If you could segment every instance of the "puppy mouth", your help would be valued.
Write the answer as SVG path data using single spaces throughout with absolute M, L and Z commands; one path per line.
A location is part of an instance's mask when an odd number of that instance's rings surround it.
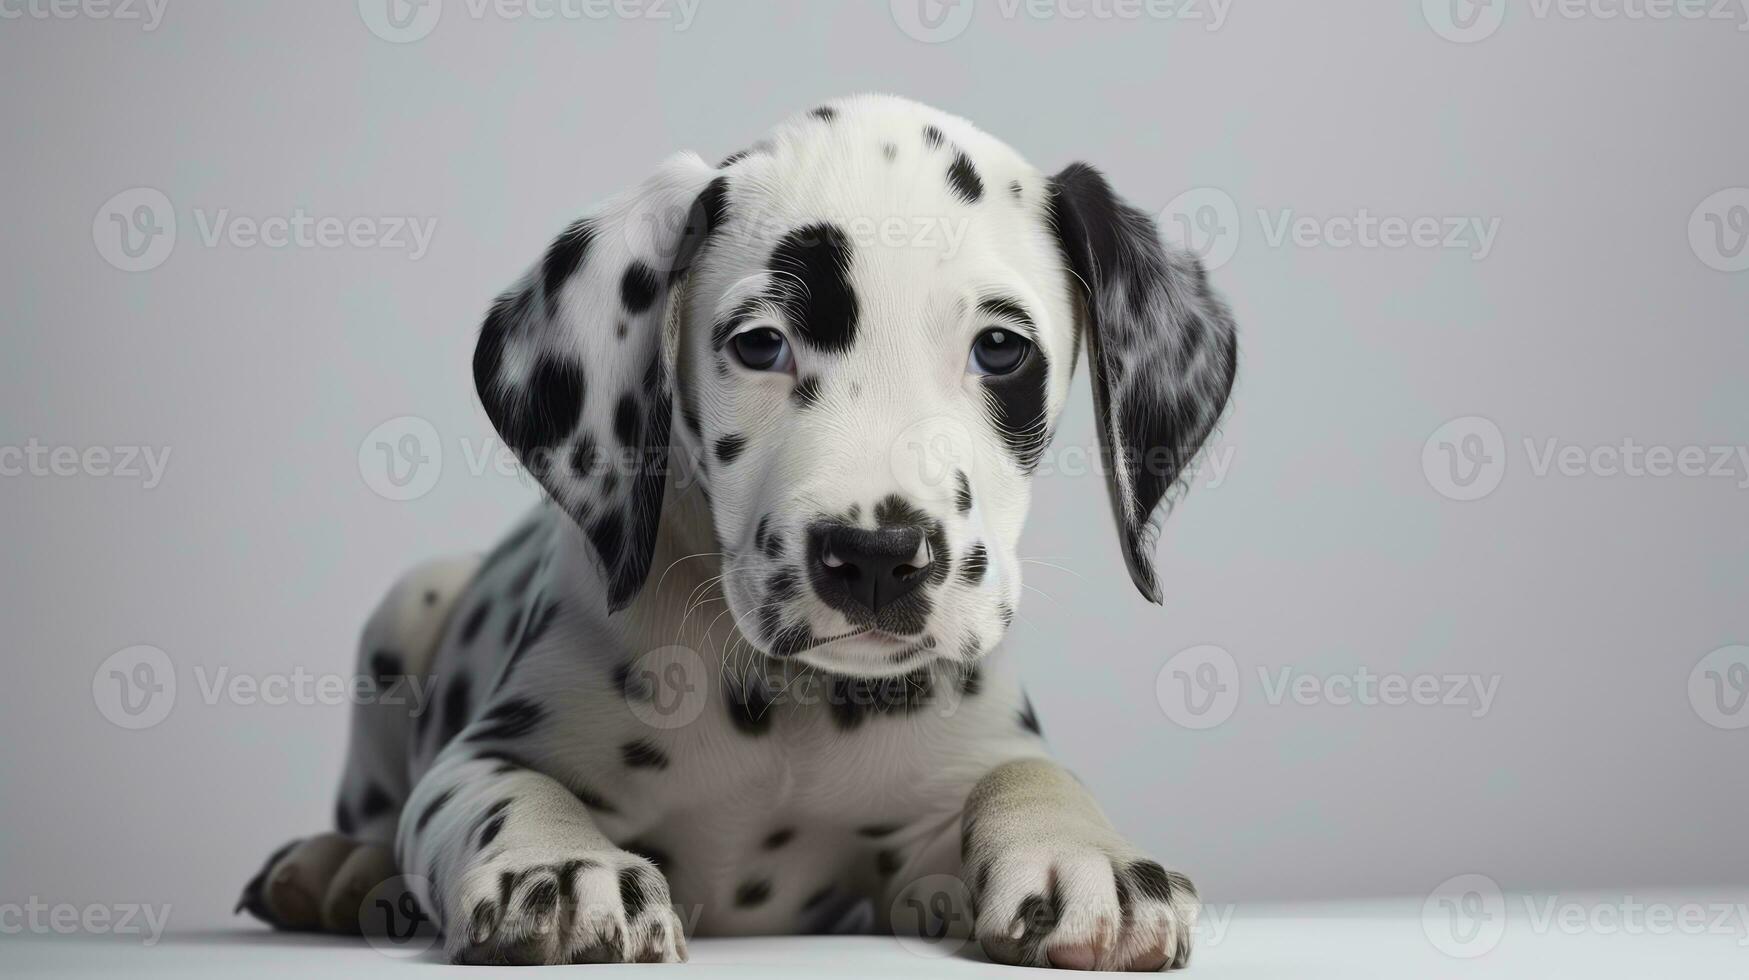
M 880 676 L 912 669 L 935 654 L 937 643 L 933 636 L 925 634 L 903 636 L 872 628 L 864 628 L 826 639 L 789 656 L 831 673 L 858 676 Z

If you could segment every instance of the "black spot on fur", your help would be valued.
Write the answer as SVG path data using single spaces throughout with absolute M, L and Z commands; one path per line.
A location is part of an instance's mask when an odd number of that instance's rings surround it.
M 444 691 L 443 710 L 443 720 L 439 744 L 447 744 L 466 726 L 471 708 L 471 680 L 467 674 L 459 674 L 452 679 Z
M 986 573 L 988 564 L 987 551 L 983 543 L 977 542 L 971 547 L 963 560 L 960 572 L 962 580 L 969 585 L 976 585 L 982 581 Z
M 359 811 L 363 819 L 368 820 L 385 813 L 393 808 L 393 801 L 379 784 L 370 781 L 367 785 L 360 803 Z
M 851 243 L 843 231 L 831 223 L 818 223 L 796 229 L 785 236 L 774 249 L 767 266 L 776 274 L 772 297 L 801 341 L 818 350 L 834 353 L 848 349 L 855 341 L 859 315 L 858 301 L 850 281 Z
M 742 908 L 750 908 L 762 904 L 771 897 L 772 886 L 769 880 L 756 880 L 743 883 L 737 888 L 734 898 L 735 906 Z
M 480 378 L 476 359 L 476 384 L 490 419 L 507 444 L 526 462 L 533 452 L 556 445 L 570 435 L 578 423 L 584 400 L 584 370 L 580 364 L 568 358 L 548 353 L 539 355 L 527 380 L 519 387 L 501 388 L 495 374 Z
M 923 129 L 923 138 L 926 145 L 932 148 L 940 147 L 944 143 L 944 139 L 943 135 L 939 129 L 932 125 L 926 125 Z
M 830 106 L 820 106 L 810 111 L 809 115 L 818 119 L 829 122 L 836 118 L 838 112 Z
M 592 435 L 583 432 L 574 442 L 569 461 L 570 471 L 575 478 L 582 479 L 593 473 L 599 461 L 600 451 L 598 444 Z
M 973 497 L 968 478 L 964 470 L 956 470 L 956 481 L 955 502 L 956 510 L 962 514 L 968 513 L 973 505 Z
M 727 712 L 732 723 L 742 734 L 752 736 L 764 735 L 770 731 L 774 717 L 772 713 L 773 696 L 763 681 L 749 676 L 739 687 L 731 686 L 726 699 Z
M 512 802 L 512 798 L 507 797 L 496 802 L 477 819 L 474 828 L 478 836 L 476 849 L 484 849 L 495 839 L 502 830 L 507 819 L 507 811 Z
M 956 153 L 947 173 L 947 179 L 954 192 L 968 203 L 975 203 L 980 200 L 983 194 L 983 186 L 981 178 L 969 158 L 963 153 Z
M 926 668 L 921 668 L 903 676 L 880 678 L 834 678 L 829 689 L 829 705 L 832 717 L 838 728 L 846 731 L 855 729 L 873 716 L 906 715 L 926 707 L 933 698 L 934 675 Z
M 556 909 L 559 897 L 559 882 L 557 878 L 542 877 L 529 886 L 523 896 L 521 905 L 524 913 L 531 915 L 546 915 Z
M 624 546 L 623 529 L 617 513 L 605 513 L 590 523 L 587 533 L 597 552 L 606 566 L 611 569 L 618 565 L 622 557 Z
M 615 814 L 619 811 L 613 804 L 598 792 L 588 787 L 575 787 L 573 793 L 577 799 L 593 812 L 608 814 Z
M 372 677 L 378 684 L 385 685 L 392 683 L 394 679 L 404 676 L 403 660 L 397 655 L 387 651 L 380 650 L 373 653 L 370 658 L 369 667 Z
M 868 838 L 877 838 L 887 836 L 901 828 L 899 824 L 875 824 L 863 826 L 857 829 L 857 835 Z
M 744 149 L 732 153 L 723 158 L 717 165 L 717 169 L 723 169 L 729 167 L 752 154 L 752 150 Z M 717 178 L 720 180 L 724 178 Z
M 745 449 L 747 442 L 745 435 L 731 434 L 720 439 L 716 442 L 714 452 L 719 463 L 726 466 L 733 463 Z
M 629 921 L 635 921 L 648 905 L 650 900 L 650 891 L 645 882 L 643 869 L 627 867 L 621 870 L 618 877 L 619 892 L 626 916 Z
M 558 301 L 564 283 L 577 272 L 585 258 L 588 247 L 593 239 L 594 231 L 586 218 L 572 224 L 550 245 L 542 264 L 542 283 L 548 317 L 556 317 L 558 313 Z
M 883 849 L 876 854 L 876 868 L 879 874 L 884 877 L 894 875 L 901 868 L 901 860 L 896 851 L 889 849 Z
M 791 399 L 797 407 L 806 408 L 812 407 L 818 404 L 820 399 L 820 379 L 816 376 L 809 376 L 799 380 L 792 390 L 790 395 Z
M 621 299 L 627 310 L 633 314 L 640 314 L 650 309 L 659 293 L 661 284 L 656 274 L 650 267 L 640 260 L 633 260 L 627 268 L 620 285 Z
M 891 142 L 882 143 L 882 155 L 886 161 L 891 162 L 896 159 L 897 151 L 897 147 Z
M 1015 609 L 1009 602 L 1002 602 L 998 604 L 997 612 L 1005 630 L 1012 625 L 1015 615 Z
M 1010 193 L 1016 200 L 1020 200 L 1023 195 L 1023 188 L 1021 184 L 1018 180 L 1010 181 L 1009 187 Z
M 766 539 L 761 551 L 768 560 L 776 561 L 781 557 L 785 544 L 783 535 L 774 531 Z M 770 584 L 773 592 L 780 591 L 780 583 L 775 575 L 773 580 Z M 793 572 L 789 575 L 793 580 Z
M 762 847 L 767 850 L 776 850 L 790 842 L 796 836 L 796 831 L 792 828 L 781 828 L 768 835 L 762 842 Z
M 415 827 L 416 832 L 423 832 L 432 819 L 454 796 L 457 790 L 454 786 L 442 792 L 421 810 L 416 820 Z
M 613 668 L 613 679 L 615 688 L 619 690 L 624 698 L 629 701 L 646 702 L 652 700 L 654 693 L 647 677 L 633 672 L 630 663 L 620 663 Z
M 464 622 L 458 638 L 463 645 L 471 644 L 480 631 L 491 608 L 490 600 L 482 600 L 472 611 Z
M 526 698 L 514 698 L 497 703 L 487 711 L 481 720 L 481 726 L 469 735 L 469 741 L 481 741 L 520 738 L 532 732 L 544 720 L 545 712 L 540 705 Z
M 624 446 L 636 446 L 640 435 L 641 423 L 638 401 L 634 393 L 628 391 L 621 396 L 616 404 L 614 415 L 614 429 L 617 440 Z
M 622 759 L 628 767 L 636 769 L 666 769 L 670 763 L 666 753 L 652 741 L 645 739 L 640 739 L 625 743 L 620 748 Z
M 727 199 L 727 177 L 719 176 L 710 182 L 700 195 L 697 206 L 702 210 L 707 233 L 720 227 L 728 220 Z
M 1042 727 L 1030 698 L 1023 694 L 1023 705 L 1018 714 L 1018 719 L 1021 727 L 1035 735 L 1042 736 Z

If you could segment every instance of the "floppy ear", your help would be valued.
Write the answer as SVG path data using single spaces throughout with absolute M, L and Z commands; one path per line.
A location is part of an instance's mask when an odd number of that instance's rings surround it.
M 1236 365 L 1235 328 L 1227 306 L 1209 290 L 1201 263 L 1192 255 L 1164 245 L 1150 216 L 1118 200 L 1098 170 L 1077 162 L 1051 179 L 1051 216 L 1069 266 L 1084 287 L 1092 391 L 1112 507 L 1119 526 L 1127 568 L 1140 592 L 1155 603 L 1163 601 L 1151 558 L 1158 531 L 1152 516 L 1181 478 L 1221 414 L 1233 382 Z
M 566 229 L 518 284 L 495 301 L 482 327 L 473 362 L 475 386 L 492 424 L 525 467 L 585 532 L 604 566 L 610 612 L 626 607 L 647 577 L 667 479 L 672 398 L 664 335 L 670 294 L 708 233 L 721 185 L 712 183 L 716 172 L 691 152 L 666 159 L 642 185 Z

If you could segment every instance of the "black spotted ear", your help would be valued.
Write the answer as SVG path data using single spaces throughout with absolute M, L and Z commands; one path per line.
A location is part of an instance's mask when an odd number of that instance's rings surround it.
M 1154 570 L 1155 512 L 1179 482 L 1223 411 L 1234 377 L 1237 359 L 1234 323 L 1226 305 L 1210 291 L 1199 260 L 1163 243 L 1151 217 L 1118 199 L 1097 169 L 1077 162 L 1056 175 L 1051 182 L 1051 217 L 1069 267 L 1084 285 L 1092 393 L 1112 506 L 1119 525 L 1127 568 L 1141 593 L 1158 604 L 1163 598 Z
M 476 388 L 494 428 L 550 495 L 583 529 L 605 568 L 610 612 L 624 608 L 638 592 L 648 573 L 667 480 L 672 394 L 664 334 L 671 292 L 709 232 L 722 190 L 714 171 L 693 153 L 668 158 L 642 185 L 566 229 L 522 280 L 495 302 L 485 320 L 472 363 Z

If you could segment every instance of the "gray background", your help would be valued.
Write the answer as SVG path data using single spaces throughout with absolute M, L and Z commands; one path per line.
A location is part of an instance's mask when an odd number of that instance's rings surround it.
M 1418 4 L 1234 4 L 1220 28 L 1167 17 L 1043 19 L 984 0 L 959 36 L 927 44 L 899 30 L 889 5 L 703 3 L 692 22 L 481 16 L 450 0 L 427 38 L 394 44 L 372 34 L 354 3 L 170 3 L 158 28 L 87 17 L 0 20 L 0 184 L 5 341 L 0 363 L 0 446 L 148 446 L 173 453 L 161 486 L 96 475 L 0 477 L 0 606 L 7 678 L 0 685 L 0 901 L 171 902 L 178 927 L 218 921 L 269 847 L 326 825 L 346 734 L 344 706 L 203 703 L 196 673 L 347 672 L 360 623 L 390 581 L 417 558 L 485 546 L 534 496 L 515 477 L 470 474 L 464 452 L 492 436 L 467 380 L 472 338 L 482 309 L 570 218 L 680 147 L 716 159 L 790 112 L 857 90 L 897 91 L 969 117 L 1047 169 L 1088 159 L 1149 212 L 1196 188 L 1217 188 L 1237 205 L 1237 251 L 1214 275 L 1243 327 L 1241 380 L 1217 449 L 1232 451 L 1224 481 L 1201 478 L 1167 526 L 1160 554 L 1166 609 L 1144 604 L 1126 581 L 1097 480 L 1063 473 L 1040 482 L 1024 552 L 1041 559 L 1014 635 L 1051 742 L 1134 838 L 1196 878 L 1211 901 L 1425 893 L 1452 874 L 1484 872 L 1509 889 L 1724 885 L 1748 883 L 1749 731 L 1711 725 L 1687 694 L 1691 671 L 1711 649 L 1749 641 L 1749 525 L 1741 462 L 1727 478 L 1536 474 L 1523 445 L 1749 445 L 1749 273 L 1711 269 L 1688 240 L 1691 214 L 1714 191 L 1748 185 L 1749 36 L 1734 23 L 1543 17 L 1515 4 L 1494 35 L 1467 45 L 1441 38 Z M 284 216 L 301 207 L 315 216 L 436 218 L 428 254 L 389 249 L 206 246 L 196 215 Z M 1493 707 L 1270 703 L 1256 672 L 1290 667 L 1322 679 L 1355 672 L 1498 677 Z M 1500 219 L 1493 251 L 1271 245 L 1266 223 L 1294 214 Z M 163 648 L 175 665 L 179 696 L 162 724 L 130 732 L 99 712 L 92 676 L 109 654 L 139 643 Z M 180 225 L 173 253 L 152 271 L 123 273 L 105 261 L 92 222 L 111 195 L 140 186 L 164 192 Z M 374 426 L 408 414 L 432 423 L 445 457 L 436 487 L 407 503 L 373 493 L 357 457 Z M 1482 500 L 1448 500 L 1423 468 L 1423 445 L 1442 424 L 1471 415 L 1491 419 L 1504 435 L 1504 479 Z M 1229 653 L 1241 696 L 1229 719 L 1204 731 L 1175 723 L 1155 683 L 1171 656 L 1204 643 Z M 1088 445 L 1091 419 L 1082 380 L 1058 446 Z

